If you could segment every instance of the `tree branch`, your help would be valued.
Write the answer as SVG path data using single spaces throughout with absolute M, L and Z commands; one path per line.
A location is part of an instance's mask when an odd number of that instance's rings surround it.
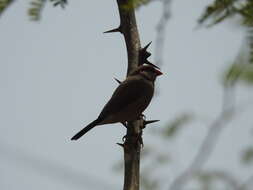
M 124 36 L 127 49 L 128 60 L 128 64 L 127 75 L 139 65 L 138 60 L 139 55 L 139 51 L 141 47 L 139 35 L 136 22 L 135 13 L 133 6 L 133 4 L 130 8 L 129 5 L 131 5 L 128 0 L 117 0 L 118 8 L 120 16 L 120 27 L 119 25 L 120 30 Z
M 140 157 L 141 145 L 139 140 L 141 137 L 142 132 L 143 120 L 139 120 L 129 123 L 128 122 L 127 132 L 124 144 L 123 143 L 124 153 L 124 165 L 125 169 L 124 180 L 124 190 L 139 190 Z M 115 30 L 121 32 L 124 36 L 127 49 L 128 60 L 128 64 L 127 75 L 137 67 L 140 65 L 139 60 L 139 53 L 141 46 L 139 37 L 133 5 L 129 8 L 129 0 L 117 0 L 118 8 L 120 16 L 120 26 Z

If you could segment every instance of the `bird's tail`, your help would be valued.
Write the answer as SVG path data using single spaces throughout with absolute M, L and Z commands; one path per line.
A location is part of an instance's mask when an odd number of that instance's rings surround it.
M 89 124 L 80 131 L 75 135 L 70 139 L 72 140 L 77 140 L 85 134 L 90 130 L 96 126 L 100 121 L 101 120 L 97 119 L 95 120 Z

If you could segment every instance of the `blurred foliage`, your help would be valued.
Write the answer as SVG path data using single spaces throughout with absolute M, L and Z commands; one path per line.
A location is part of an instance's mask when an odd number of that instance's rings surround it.
M 40 20 L 41 18 L 42 11 L 47 1 L 48 0 L 33 0 L 30 4 L 30 8 L 28 10 L 28 14 L 31 19 L 31 20 L 36 21 Z M 49 1 L 53 3 L 53 6 L 62 6 L 60 7 L 65 8 L 66 3 L 67 5 L 67 0 L 51 0 Z
M 40 20 L 41 18 L 42 11 L 47 1 L 50 1 L 53 5 L 54 6 L 60 6 L 64 9 L 68 2 L 67 0 L 32 0 L 30 3 L 30 5 L 27 11 L 29 16 L 31 20 L 36 21 Z M 0 0 L 0 16 L 11 4 L 16 0 Z
M 225 73 L 224 78 L 224 85 L 228 85 L 232 84 L 236 81 L 241 81 L 247 83 L 245 84 L 253 85 L 253 64 L 246 64 L 234 63 L 236 64 L 232 64 Z
M 0 15 L 5 11 L 7 7 L 9 7 L 10 4 L 13 3 L 14 0 L 0 0 Z
M 236 14 L 235 6 L 235 2 L 237 2 L 237 0 L 215 0 L 212 4 L 208 6 L 198 21 L 201 25 L 209 19 L 213 20 L 212 21 L 212 23 L 208 25 L 210 26 L 219 23 L 228 17 L 233 15 Z
M 242 161 L 243 163 L 248 165 L 249 164 L 253 164 L 253 146 L 251 146 L 247 148 L 243 151 L 242 157 Z
M 58 6 L 59 5 L 63 8 L 65 8 L 66 4 L 67 6 L 68 1 L 66 0 L 50 0 L 53 4 L 54 6 Z
M 212 174 L 208 173 L 200 173 L 197 177 L 198 182 L 200 183 L 201 189 L 206 190 L 210 190 L 212 189 L 212 185 L 214 180 L 214 175 L 211 173 Z
M 140 176 L 140 182 L 142 189 L 149 190 L 156 190 L 160 189 L 160 187 L 159 180 L 153 176 L 151 175 L 154 173 L 153 169 L 149 168 L 144 168 L 141 173 Z
M 201 25 L 202 24 L 208 20 L 211 20 L 211 23 L 208 25 L 210 26 L 214 25 L 223 21 L 227 18 L 237 15 L 241 16 L 242 21 L 242 25 L 253 26 L 253 1 L 251 0 L 214 0 L 214 2 L 208 6 L 207 7 L 202 15 L 199 19 L 198 21 Z
M 176 135 L 183 126 L 184 126 L 193 120 L 194 116 L 193 115 L 188 113 L 185 113 L 177 117 L 167 124 L 166 127 L 163 127 L 160 132 L 161 135 L 167 139 L 168 137 L 172 137 L 176 136 Z
M 195 176 L 193 176 L 200 186 L 201 187 L 197 189 L 203 190 L 207 190 L 226 189 L 231 189 L 231 186 L 233 190 L 238 185 L 236 180 L 235 182 L 234 179 L 232 175 L 227 171 L 217 170 L 202 170 L 195 173 Z
M 241 24 L 248 29 L 248 34 L 247 41 L 250 48 L 250 55 L 249 59 L 250 63 L 253 63 L 253 1 L 251 0 L 214 0 L 214 2 L 208 6 L 207 7 L 202 15 L 199 19 L 198 21 L 201 25 L 202 24 L 211 20 L 211 22 L 206 26 L 212 26 L 234 16 L 239 16 L 241 20 Z
M 33 0 L 30 4 L 30 6 L 28 10 L 28 14 L 31 20 L 36 21 L 40 20 L 42 11 L 43 7 L 44 8 L 46 1 L 47 0 Z

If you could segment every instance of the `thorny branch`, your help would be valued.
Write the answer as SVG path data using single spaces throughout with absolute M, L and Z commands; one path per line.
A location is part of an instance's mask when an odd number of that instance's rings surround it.
M 136 22 L 135 13 L 133 6 L 128 0 L 117 0 L 117 2 L 120 18 L 120 24 L 117 28 L 104 32 L 107 33 L 118 32 L 122 33 L 125 39 L 126 46 L 127 50 L 128 60 L 128 64 L 127 75 L 132 72 L 135 68 L 144 63 L 151 64 L 153 63 L 148 62 L 147 59 L 151 54 L 146 51 L 148 45 L 141 50 L 141 45 L 137 26 Z M 142 119 L 136 121 L 127 123 L 127 133 L 125 137 L 125 141 L 124 144 L 118 144 L 123 147 L 124 151 L 124 165 L 125 169 L 124 182 L 124 190 L 139 190 L 139 183 L 140 163 L 140 159 L 141 143 L 140 139 L 142 134 L 142 130 L 145 126 L 145 125 L 156 121 L 146 122 Z M 120 83 L 119 79 L 116 81 Z
M 124 144 L 123 143 L 124 155 L 124 166 L 125 170 L 124 179 L 124 185 L 123 190 L 139 190 L 139 184 L 140 162 L 140 156 L 141 146 L 138 139 L 141 134 L 141 128 L 142 128 L 141 124 L 139 120 L 128 124 L 127 132 Z M 141 48 L 140 40 L 136 22 L 135 13 L 133 8 L 127 10 L 123 7 L 129 2 L 126 0 L 117 0 L 117 3 L 120 16 L 120 26 L 108 32 L 118 32 L 122 33 L 125 39 L 126 47 L 127 47 L 128 63 L 127 75 L 136 68 L 139 64 L 139 51 Z

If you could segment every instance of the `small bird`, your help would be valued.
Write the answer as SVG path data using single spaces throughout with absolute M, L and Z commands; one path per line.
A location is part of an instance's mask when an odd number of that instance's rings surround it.
M 142 113 L 147 107 L 151 101 L 154 93 L 154 83 L 157 76 L 162 75 L 162 72 L 149 65 L 141 65 L 131 73 L 129 75 L 116 89 L 113 94 L 111 98 L 104 107 L 97 119 L 92 122 L 85 127 L 70 139 L 73 140 L 77 140 L 89 131 L 96 126 L 100 125 L 120 122 L 123 123 L 136 120 L 142 115 Z

